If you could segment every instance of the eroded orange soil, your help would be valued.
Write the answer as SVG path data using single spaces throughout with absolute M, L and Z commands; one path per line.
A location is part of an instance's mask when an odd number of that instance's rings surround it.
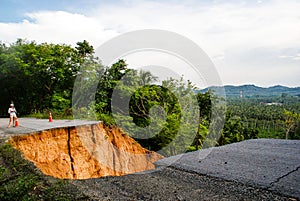
M 33 162 L 44 174 L 53 176 L 57 178 L 66 179 L 79 179 L 96 178 L 104 176 L 118 176 L 148 170 L 155 169 L 152 163 L 164 157 L 156 153 L 145 149 L 133 139 L 116 127 L 111 127 L 105 126 L 101 123 L 96 124 L 73 127 L 57 128 L 31 133 L 21 136 L 14 136 L 9 141 L 14 147 L 22 152 L 25 158 Z

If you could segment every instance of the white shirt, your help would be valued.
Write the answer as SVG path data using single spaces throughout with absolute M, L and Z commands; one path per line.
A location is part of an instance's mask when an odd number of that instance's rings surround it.
M 15 108 L 10 108 L 9 107 L 8 112 L 10 115 L 15 115 L 17 111 L 16 110 Z

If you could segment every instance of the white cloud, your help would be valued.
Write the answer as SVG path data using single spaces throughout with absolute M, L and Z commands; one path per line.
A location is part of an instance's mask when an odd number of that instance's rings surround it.
M 294 56 L 293 60 L 300 60 L 300 53 L 298 54 L 295 56 Z
M 292 0 L 283 1 L 277 0 L 250 2 L 222 2 L 215 3 L 211 2 L 201 3 L 195 0 L 191 0 L 184 3 L 180 1 L 141 1 L 133 0 L 115 4 L 101 4 L 92 8 L 89 13 L 82 14 L 59 11 L 43 11 L 27 14 L 28 19 L 18 23 L 0 23 L 0 40 L 7 42 L 13 42 L 18 38 L 25 38 L 42 42 L 65 43 L 75 45 L 77 41 L 88 40 L 96 47 L 105 41 L 119 34 L 134 30 L 150 28 L 167 30 L 176 32 L 185 36 L 196 42 L 212 59 L 217 66 L 222 78 L 225 83 L 235 83 L 235 77 L 263 68 L 266 72 L 274 67 L 278 68 L 295 70 L 295 65 L 299 65 L 299 55 L 289 59 L 295 63 L 281 61 L 286 54 L 282 53 L 281 49 L 300 49 L 300 2 Z M 299 78 L 293 73 L 281 78 L 282 82 L 292 85 L 300 85 Z M 257 79 L 257 84 L 266 85 L 281 81 L 274 76 L 274 82 L 270 76 L 267 81 L 262 82 Z M 244 82 L 256 82 L 255 76 L 244 76 Z M 256 49 L 265 49 L 269 51 L 261 51 L 255 54 Z M 251 67 L 247 62 L 256 60 Z M 243 81 L 236 81 L 237 85 Z M 235 53 L 241 51 L 240 55 Z M 272 58 L 276 62 L 271 62 Z
M 260 46 L 271 46 L 273 47 L 285 45 L 300 45 L 300 16 L 298 12 L 300 8 L 300 3 L 291 1 L 273 1 L 269 3 L 262 3 L 250 6 L 242 3 L 227 3 L 203 5 L 194 4 L 189 6 L 183 4 L 173 5 L 166 3 L 143 1 L 134 1 L 136 4 L 129 4 L 124 7 L 120 7 L 111 5 L 107 6 L 103 6 L 94 11 L 94 15 L 103 20 L 106 27 L 123 32 L 144 28 L 160 28 L 169 30 L 184 34 L 200 43 L 203 43 L 209 50 L 218 49 L 225 49 L 239 47 L 243 45 L 247 45 L 247 47 Z M 208 44 L 219 45 L 215 49 Z
M 15 42 L 17 38 L 25 38 L 28 40 L 34 40 L 38 42 L 61 43 L 69 44 L 74 45 L 79 41 L 83 41 L 85 39 L 94 43 L 101 42 L 110 38 L 116 35 L 116 32 L 112 30 L 106 30 L 99 20 L 94 18 L 85 16 L 81 14 L 71 13 L 66 12 L 62 11 L 42 11 L 40 12 L 30 13 L 26 14 L 28 18 L 19 23 L 0 23 L 0 29 L 1 39 L 5 42 Z
M 293 55 L 280 55 L 279 58 L 284 59 L 291 59 L 296 61 L 300 60 L 300 53 Z

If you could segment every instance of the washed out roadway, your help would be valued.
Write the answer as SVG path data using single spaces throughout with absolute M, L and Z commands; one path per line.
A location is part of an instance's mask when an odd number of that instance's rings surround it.
M 107 177 L 95 179 L 79 180 L 70 181 L 80 190 L 89 196 L 94 200 L 300 200 L 300 140 L 255 139 L 257 140 L 249 140 L 220 147 L 211 148 L 170 157 L 156 162 L 157 169 L 151 171 L 118 177 Z M 8 122 L 8 118 L 2 118 L 0 121 L 0 139 L 7 139 L 13 135 L 19 135 L 31 132 L 58 127 L 75 126 L 79 125 L 96 123 L 98 121 L 66 120 L 54 120 L 49 123 L 47 119 L 41 120 L 30 118 L 19 118 L 20 127 L 15 127 L 7 128 Z

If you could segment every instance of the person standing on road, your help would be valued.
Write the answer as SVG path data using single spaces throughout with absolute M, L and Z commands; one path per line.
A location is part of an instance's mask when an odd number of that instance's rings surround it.
M 17 114 L 16 116 L 17 112 L 14 106 L 14 104 L 10 104 L 10 106 L 8 110 L 9 116 L 10 114 L 10 119 L 9 123 L 8 128 L 14 123 L 12 122 L 16 122 L 17 120 Z

